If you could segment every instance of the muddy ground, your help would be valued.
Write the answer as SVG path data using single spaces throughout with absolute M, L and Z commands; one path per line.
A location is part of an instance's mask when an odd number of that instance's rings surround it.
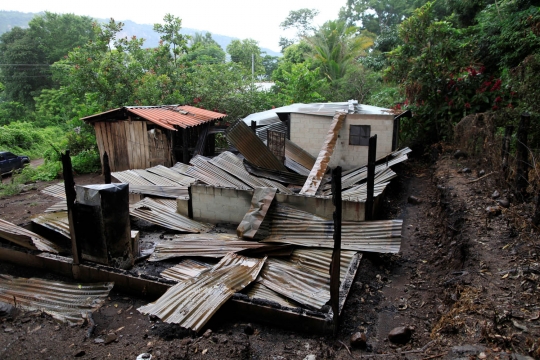
M 474 182 L 480 169 L 473 160 L 457 160 L 449 153 L 440 156 L 436 163 L 428 164 L 419 159 L 413 159 L 395 169 L 399 175 L 388 189 L 381 218 L 400 218 L 404 220 L 401 252 L 396 255 L 365 254 L 345 306 L 337 337 L 299 333 L 265 325 L 255 319 L 251 322 L 255 334 L 246 335 L 246 323 L 233 318 L 212 320 L 207 327 L 211 332 L 196 336 L 138 313 L 135 308 L 147 303 L 148 299 L 130 296 L 113 290 L 105 304 L 93 317 L 97 325 L 93 335 L 86 339 L 88 325 L 73 327 L 57 323 L 47 315 L 39 313 L 19 313 L 13 318 L 0 320 L 0 357 L 7 359 L 30 358 L 59 359 L 77 357 L 85 359 L 135 359 L 139 354 L 150 353 L 153 359 L 344 359 L 356 358 L 407 359 L 522 359 L 528 356 L 539 358 L 540 306 L 538 299 L 538 247 L 537 234 L 528 232 L 529 226 L 520 227 L 520 221 L 527 222 L 533 206 L 512 204 L 512 199 L 490 176 Z M 57 200 L 38 192 L 49 183 L 40 183 L 35 189 L 0 201 L 0 217 L 18 224 L 24 223 L 33 215 L 41 212 Z M 0 264 L 0 272 L 18 276 L 60 279 L 56 274 L 47 274 L 17 265 Z M 388 342 L 388 331 L 400 326 L 410 327 L 413 335 L 404 346 Z M 367 347 L 362 349 L 350 346 L 351 335 L 361 331 L 367 335 Z M 497 204 L 492 195 L 495 190 L 510 199 L 511 208 L 494 208 Z M 75 178 L 81 184 L 101 182 L 100 175 Z M 472 168 L 471 174 L 458 172 L 465 167 Z M 488 206 L 496 209 L 491 215 L 485 211 Z M 415 196 L 419 201 L 408 202 L 409 196 Z

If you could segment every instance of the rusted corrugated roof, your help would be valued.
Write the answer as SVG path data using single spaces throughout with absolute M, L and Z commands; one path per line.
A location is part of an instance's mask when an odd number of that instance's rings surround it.
M 277 189 L 273 188 L 258 188 L 254 190 L 251 202 L 250 208 L 237 228 L 237 236 L 251 239 L 254 239 L 261 225 L 265 218 L 267 212 L 274 199 Z
M 311 170 L 316 162 L 316 158 L 315 158 L 310 154 L 293 142 L 287 139 L 285 149 L 286 157 L 291 160 L 292 160 L 301 165 L 306 169 Z
M 270 235 L 261 242 L 277 242 L 315 248 L 333 248 L 333 221 L 328 219 L 283 205 L 278 203 L 277 206 L 271 210 L 267 216 L 271 217 Z M 401 242 L 402 220 L 391 220 L 360 222 L 342 221 L 342 250 L 388 253 L 399 253 Z
M 229 253 L 217 264 L 211 270 L 204 272 L 198 276 L 181 282 L 171 288 L 155 302 L 139 308 L 138 311 L 144 314 L 151 314 L 157 316 L 164 322 L 177 324 L 195 331 L 199 331 L 215 313 L 235 292 L 240 291 L 256 279 L 264 263 L 266 258 L 259 259 L 251 258 Z
M 324 143 L 313 167 L 300 193 L 303 195 L 315 195 L 320 185 L 329 163 L 335 147 L 342 124 L 346 117 L 346 113 L 340 112 L 336 112 L 331 123 Z
M 59 183 L 52 185 L 45 188 L 40 191 L 48 195 L 62 199 L 66 199 L 65 192 L 65 188 L 64 183 Z
M 165 128 L 172 130 L 176 130 L 174 126 L 184 128 L 188 128 L 224 118 L 227 115 L 186 105 L 184 106 L 168 105 L 170 106 L 128 106 L 108 111 L 83 118 L 81 119 L 88 122 L 98 121 L 104 119 L 103 115 L 126 111 Z
M 268 245 L 256 242 L 240 240 L 236 235 L 232 234 L 207 233 L 205 234 L 179 236 L 171 241 L 163 241 L 158 243 L 153 253 L 148 261 L 159 261 L 178 257 L 199 256 L 203 257 L 220 258 L 231 252 L 238 252 L 247 249 L 256 249 L 264 247 Z
M 306 177 L 309 176 L 310 170 L 301 165 L 287 157 L 286 156 L 285 162 L 285 166 L 298 174 L 302 175 Z
M 226 130 L 226 137 L 235 148 L 238 149 L 247 160 L 256 165 L 263 168 L 282 171 L 287 171 L 286 167 L 280 162 L 264 144 L 243 121 L 238 121 Z
M 282 306 L 293 308 L 298 307 L 297 303 L 293 302 L 294 301 L 288 299 L 280 294 L 270 289 L 259 282 L 255 282 L 248 287 L 245 292 L 248 297 L 252 299 L 256 298 L 257 299 L 262 299 L 278 303 Z
M 34 278 L 18 278 L 7 275 L 0 274 L 0 301 L 10 304 L 28 311 L 40 310 L 50 315 L 54 318 L 60 321 L 66 321 L 73 325 L 77 324 L 82 325 L 87 314 L 96 310 L 100 307 L 113 287 L 114 283 L 96 283 L 92 284 L 72 283 L 68 283 L 57 281 L 51 281 Z
M 167 206 L 161 204 L 149 198 L 146 198 L 130 207 L 130 215 L 166 228 L 182 232 L 187 232 L 196 233 L 209 231 L 211 226 L 190 219 L 179 214 L 173 209 Z
M 10 241 L 16 244 L 29 249 L 50 252 L 56 254 L 64 250 L 59 246 L 37 234 L 31 231 L 1 219 L 0 220 L 0 237 Z
M 160 275 L 165 278 L 172 280 L 178 281 L 182 281 L 197 276 L 203 272 L 208 270 L 212 268 L 212 265 L 191 259 L 187 259 L 174 266 L 160 273 Z
M 305 266 L 314 272 L 322 276 L 328 276 L 332 259 L 332 250 L 328 249 L 295 249 L 290 257 L 290 261 Z M 343 280 L 347 272 L 353 257 L 356 253 L 355 251 L 347 251 L 341 250 L 340 280 Z

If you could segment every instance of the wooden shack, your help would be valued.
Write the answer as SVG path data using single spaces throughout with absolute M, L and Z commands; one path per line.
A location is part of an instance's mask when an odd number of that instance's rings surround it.
M 213 153 L 215 145 L 215 137 L 210 128 L 216 122 L 227 115 L 190 106 L 167 105 L 169 106 L 126 106 L 83 118 L 82 120 L 94 126 L 101 160 L 106 151 L 108 155 L 111 171 L 119 171 L 131 169 L 144 169 L 158 165 L 171 166 L 178 161 L 188 163 L 194 154 L 204 155 Z

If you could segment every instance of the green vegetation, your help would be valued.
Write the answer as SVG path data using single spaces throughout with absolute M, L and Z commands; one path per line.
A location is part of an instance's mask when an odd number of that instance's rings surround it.
M 153 28 L 162 37 L 159 46 L 145 49 L 145 39 L 121 37 L 123 23 L 112 20 L 99 25 L 87 17 L 46 13 L 31 19 L 28 28 L 15 27 L 0 36 L 0 148 L 46 159 L 38 170 L 23 170 L 26 179 L 53 178 L 60 172 L 59 153 L 70 148 L 75 171 L 86 172 L 99 169 L 99 162 L 93 129 L 79 121 L 81 117 L 125 105 L 188 104 L 228 114 L 227 122 L 233 122 L 251 113 L 296 102 L 346 101 L 350 99 L 399 111 L 411 109 L 415 117 L 404 121 L 401 134 L 407 141 L 418 141 L 425 145 L 451 137 L 456 123 L 466 115 L 487 111 L 504 113 L 506 121 L 514 121 L 522 111 L 529 111 L 536 123 L 540 111 L 537 100 L 540 62 L 540 9 L 530 0 L 457 0 L 428 2 L 424 0 L 346 0 L 338 18 L 315 27 L 316 8 L 291 11 L 281 24 L 281 29 L 295 29 L 295 37 L 280 39 L 283 55 L 279 58 L 265 54 L 254 39 L 234 40 L 226 47 L 231 61 L 226 61 L 225 51 L 209 33 L 180 34 L 182 20 L 167 13 L 162 24 L 155 24 Z M 257 91 L 252 82 L 265 79 L 274 81 L 276 85 L 268 92 Z M 540 128 L 533 123 L 532 144 L 540 145 Z

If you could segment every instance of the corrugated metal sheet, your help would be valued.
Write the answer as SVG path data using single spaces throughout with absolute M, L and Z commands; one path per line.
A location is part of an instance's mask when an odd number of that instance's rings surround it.
M 290 262 L 276 259 L 268 259 L 263 268 L 257 281 L 276 292 L 282 295 L 308 307 L 318 310 L 322 308 L 330 299 L 330 275 L 322 276 L 312 271 L 305 266 Z
M 244 160 L 244 165 L 247 171 L 251 174 L 255 176 L 273 180 L 274 181 L 278 181 L 284 183 L 298 185 L 303 185 L 307 181 L 306 177 L 293 172 L 287 171 L 280 171 L 269 169 L 259 167 L 253 164 L 246 160 Z
M 135 169 L 133 170 L 129 170 L 135 173 L 141 177 L 155 185 L 162 186 L 176 186 L 183 185 L 175 181 L 170 180 L 167 178 L 142 169 Z
M 203 272 L 208 270 L 212 268 L 212 265 L 191 259 L 187 259 L 172 267 L 160 273 L 161 276 L 167 279 L 178 281 L 183 281 L 188 279 L 199 275 Z
M 149 198 L 146 198 L 130 207 L 130 215 L 160 226 L 170 229 L 182 232 L 186 232 L 197 233 L 211 230 L 211 226 L 206 224 L 200 223 L 178 214 L 175 210 L 167 206 L 161 204 Z
M 270 289 L 259 282 L 255 282 L 248 287 L 245 292 L 248 297 L 252 299 L 256 298 L 257 299 L 262 299 L 275 302 L 283 306 L 287 307 L 294 308 L 298 307 L 298 304 L 290 300 L 278 293 Z
M 240 159 L 236 158 L 236 156 L 229 152 L 225 152 L 210 160 L 210 163 L 216 166 L 234 176 L 239 179 L 244 183 L 250 186 L 251 188 L 264 187 L 265 185 L 259 181 L 256 177 L 251 176 L 245 169 Z M 238 166 L 236 161 L 232 160 L 232 158 L 238 160 L 242 166 Z
M 256 135 L 262 140 L 260 141 L 266 142 L 267 140 L 267 134 L 268 130 L 281 132 L 287 134 L 287 126 L 285 122 L 280 121 L 257 129 L 256 130 Z
M 294 263 L 300 264 L 308 268 L 312 271 L 324 277 L 329 276 L 330 266 L 332 259 L 332 250 L 328 249 L 295 249 L 290 257 L 290 261 Z M 341 250 L 340 280 L 343 280 L 348 271 L 351 262 L 356 252 L 354 251 L 347 251 Z
M 270 179 L 261 178 L 257 178 L 258 181 L 264 184 L 265 187 L 277 188 L 280 193 L 288 194 L 291 195 L 295 193 L 281 184 L 279 182 L 270 180 Z
M 333 221 L 299 210 L 279 204 L 266 215 L 271 217 L 270 235 L 261 242 L 277 242 L 315 248 L 333 248 Z M 388 253 L 399 253 L 401 243 L 402 219 L 362 222 L 342 221 L 342 250 Z
M 48 213 L 44 214 L 36 217 L 31 220 L 35 223 L 59 233 L 69 239 L 71 238 L 70 236 L 68 215 L 67 211 L 58 211 L 60 212 Z
M 42 192 L 48 195 L 62 199 L 66 199 L 65 192 L 65 188 L 64 183 L 58 183 L 53 185 L 52 185 L 41 190 L 41 192 Z
M 344 189 L 348 188 L 361 181 L 367 178 L 367 165 L 362 167 L 354 170 L 342 176 L 342 188 Z M 380 164 L 375 167 L 375 172 L 376 174 L 385 170 L 395 165 L 408 159 L 407 155 L 402 155 L 382 164 Z
M 23 247 L 33 250 L 37 250 L 49 252 L 57 254 L 63 250 L 62 248 L 43 237 L 31 231 L 1 219 L 0 220 L 0 237 L 1 237 Z
M 228 173 L 224 171 L 220 168 L 214 165 L 210 161 L 210 159 L 199 155 L 191 159 L 190 162 L 193 165 L 202 173 L 224 184 L 231 184 L 226 187 L 231 187 L 239 189 L 247 190 L 252 189 L 244 183 Z
M 239 240 L 235 234 L 219 234 L 214 233 L 210 234 L 189 235 L 178 237 L 171 241 L 163 241 L 157 244 L 154 253 L 150 256 L 149 261 L 161 261 L 171 258 L 195 256 L 216 258 L 220 258 L 231 252 L 238 252 L 247 249 L 258 249 L 266 246 L 266 244 L 250 241 Z
M 286 149 L 285 147 L 286 154 L 286 158 L 290 159 L 301 165 L 306 169 L 311 170 L 315 164 L 316 160 L 317 159 L 293 142 L 289 140 L 286 140 Z
M 132 193 L 142 194 L 162 197 L 173 198 L 180 198 L 187 199 L 189 198 L 188 191 L 187 187 L 181 186 L 169 186 L 147 185 L 137 185 L 129 184 L 129 191 Z
M 337 111 L 331 123 L 324 143 L 313 167 L 300 193 L 303 195 L 315 195 L 321 183 L 321 181 L 325 173 L 334 150 L 342 124 L 346 117 L 346 113 L 340 112 Z
M 233 146 L 238 149 L 247 160 L 256 165 L 263 168 L 283 171 L 287 171 L 286 167 L 276 158 L 264 144 L 243 121 L 238 121 L 226 130 L 226 137 Z
M 292 159 L 286 157 L 285 162 L 285 166 L 289 169 L 297 173 L 306 177 L 309 176 L 310 170 L 299 164 L 293 160 L 290 160 Z
M 8 275 L 0 274 L 0 301 L 10 304 L 28 311 L 40 310 L 50 315 L 54 318 L 60 321 L 66 321 L 73 325 L 77 324 L 82 325 L 88 313 L 96 311 L 106 299 L 110 291 L 113 287 L 114 283 L 98 283 L 86 284 L 44 280 L 35 278 L 21 278 L 13 277 Z
M 136 185 L 154 185 L 153 183 L 143 178 L 135 172 L 131 170 L 125 170 L 127 171 L 117 172 L 112 172 L 111 175 L 113 177 L 120 181 L 122 183 L 126 183 Z
M 215 313 L 235 292 L 240 291 L 256 279 L 266 259 L 249 258 L 230 253 L 211 269 L 194 278 L 183 281 L 172 287 L 155 302 L 139 308 L 140 313 L 155 315 L 165 322 L 177 324 L 195 331 L 199 331 Z
M 181 174 L 186 175 L 187 170 L 192 166 L 178 162 L 171 168 L 170 169 Z
M 258 188 L 254 190 L 250 208 L 237 228 L 237 237 L 243 238 L 254 239 L 262 223 L 273 200 L 274 200 L 277 189 L 273 188 Z
M 146 169 L 146 170 L 155 174 L 176 182 L 184 186 L 188 186 L 192 183 L 196 181 L 196 179 L 190 177 L 179 173 L 173 170 L 162 165 L 158 165 L 151 168 Z
M 51 206 L 45 210 L 45 213 L 54 212 L 58 212 L 62 211 L 66 212 L 68 211 L 67 206 L 67 201 L 65 200 L 58 202 Z
M 182 128 L 188 128 L 217 120 L 225 117 L 227 115 L 190 106 L 164 106 L 162 107 L 125 107 L 129 112 L 163 127 L 171 130 L 175 130 L 174 126 L 178 126 Z

